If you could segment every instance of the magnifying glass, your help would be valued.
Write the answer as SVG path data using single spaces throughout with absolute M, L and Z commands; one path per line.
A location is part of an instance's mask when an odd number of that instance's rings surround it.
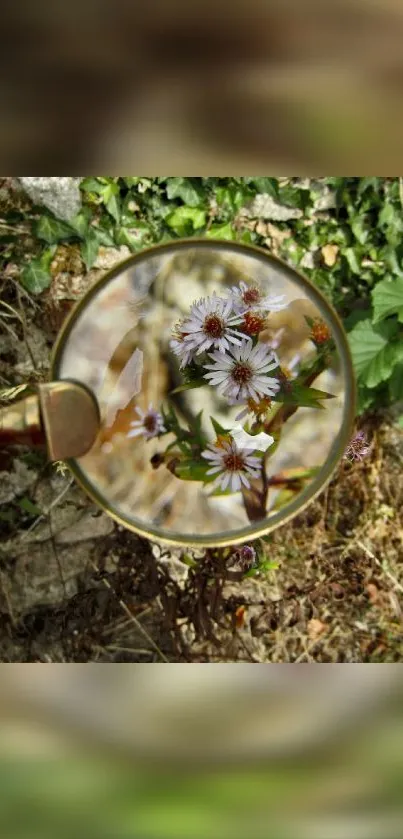
M 300 512 L 327 485 L 351 437 L 355 411 L 355 385 L 347 339 L 338 317 L 318 289 L 292 268 L 262 249 L 243 244 L 191 238 L 157 245 L 128 259 L 98 281 L 76 305 L 63 326 L 53 353 L 50 384 L 40 386 L 37 393 L 2 411 L 0 442 L 23 440 L 36 444 L 45 438 L 50 460 L 66 460 L 78 483 L 98 505 L 122 525 L 150 539 L 178 545 L 219 546 L 238 544 L 262 536 Z

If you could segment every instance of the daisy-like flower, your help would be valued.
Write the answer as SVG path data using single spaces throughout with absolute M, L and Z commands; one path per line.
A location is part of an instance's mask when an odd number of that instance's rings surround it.
M 185 340 L 187 333 L 183 329 L 183 322 L 179 322 L 175 327 L 173 333 L 173 337 L 170 342 L 170 346 L 173 352 L 180 360 L 180 369 L 183 369 L 193 360 L 194 350 Z
M 219 445 L 211 444 L 207 449 L 202 452 L 202 457 L 209 461 L 210 465 L 207 475 L 217 474 L 217 479 L 213 482 L 212 487 L 219 487 L 224 491 L 229 488 L 233 492 L 239 491 L 242 487 L 250 488 L 250 479 L 259 477 L 261 460 L 257 457 L 253 455 L 253 449 L 240 448 L 233 440 L 221 440 Z
M 131 429 L 127 434 L 127 438 L 133 438 L 139 436 L 143 436 L 147 441 L 166 432 L 161 413 L 153 409 L 152 403 L 150 403 L 146 412 L 138 407 L 135 409 L 139 417 L 140 418 L 130 423 Z
M 210 384 L 217 387 L 218 392 L 234 404 L 251 399 L 258 401 L 266 396 L 274 397 L 280 388 L 279 379 L 266 375 L 272 370 L 278 367 L 278 360 L 274 353 L 264 344 L 259 344 L 254 347 L 251 339 L 244 339 L 241 346 L 232 348 L 229 352 L 224 354 L 217 352 L 208 355 L 214 363 L 205 365 L 210 372 L 204 374 L 204 378 L 208 379 Z
M 231 295 L 235 312 L 243 313 L 249 310 L 272 312 L 279 311 L 285 308 L 287 304 L 283 302 L 284 300 L 284 295 L 266 295 L 258 286 L 253 284 L 249 285 L 245 282 L 241 281 L 238 287 L 231 287 Z
M 217 296 L 214 292 L 210 297 L 201 299 L 192 305 L 189 316 L 182 324 L 185 345 L 197 355 L 211 348 L 224 352 L 229 349 L 231 344 L 240 345 L 243 337 L 233 327 L 241 322 L 242 318 L 237 314 L 233 314 L 233 303 L 232 298 L 224 299 Z

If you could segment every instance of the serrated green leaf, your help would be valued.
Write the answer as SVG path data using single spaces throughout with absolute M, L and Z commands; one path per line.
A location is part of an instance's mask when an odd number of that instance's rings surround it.
M 74 236 L 74 232 L 69 225 L 53 217 L 46 215 L 42 215 L 35 227 L 35 232 L 37 237 L 45 241 L 49 244 L 54 244 L 60 241 L 70 238 Z
M 42 266 L 41 260 L 37 259 L 38 260 L 32 260 L 31 263 L 24 268 L 21 274 L 20 280 L 25 289 L 33 294 L 39 294 L 50 286 L 52 278 L 48 270 Z
M 233 240 L 236 238 L 234 229 L 230 223 L 225 223 L 220 225 L 212 225 L 208 231 L 206 231 L 206 237 L 214 239 L 218 239 Z
M 399 361 L 400 353 L 403 353 L 403 347 L 396 342 L 391 342 L 391 338 L 395 333 L 395 328 L 393 324 L 386 323 L 377 325 L 373 325 L 369 319 L 358 323 L 349 334 L 348 338 L 355 371 L 358 379 L 369 388 L 373 388 L 389 378 L 395 364 Z
M 97 257 L 99 250 L 99 242 L 96 236 L 91 229 L 83 242 L 81 243 L 80 250 L 81 255 L 86 267 L 87 271 L 91 269 Z
M 179 236 L 184 235 L 190 231 L 198 230 L 204 226 L 206 222 L 206 212 L 200 209 L 187 206 L 176 207 L 176 209 L 166 217 L 166 222 L 170 228 L 174 230 Z
M 392 280 L 387 279 L 377 283 L 372 292 L 372 298 L 374 310 L 374 315 L 373 322 L 376 323 L 393 314 L 397 314 L 400 321 L 402 321 L 403 315 L 403 276 Z
M 203 193 L 193 185 L 189 178 L 183 177 L 172 177 L 167 179 L 167 185 L 166 189 L 168 198 L 172 200 L 179 197 L 184 203 L 190 207 L 197 207 L 203 202 Z
M 391 401 L 394 402 L 400 401 L 403 397 L 403 363 L 398 363 L 394 368 L 388 383 L 389 389 L 389 393 Z
M 216 421 L 214 417 L 210 416 L 210 420 L 214 430 L 217 436 L 220 435 L 225 435 L 229 433 L 229 430 L 220 425 L 217 420 Z
M 313 388 L 307 387 L 296 382 L 290 382 L 286 388 L 282 388 L 276 396 L 276 400 L 284 404 L 297 405 L 300 407 L 309 407 L 322 409 L 325 407 L 321 404 L 321 400 L 325 400 L 335 398 L 334 394 L 332 394 Z

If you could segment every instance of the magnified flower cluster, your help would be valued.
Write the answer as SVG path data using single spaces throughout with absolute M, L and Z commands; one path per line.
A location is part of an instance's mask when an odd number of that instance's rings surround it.
M 296 355 L 286 366 L 281 364 L 272 343 L 268 343 L 261 335 L 269 326 L 271 313 L 287 308 L 284 296 L 267 294 L 255 284 L 242 283 L 229 289 L 224 297 L 215 293 L 193 302 L 188 315 L 173 328 L 170 346 L 183 376 L 183 384 L 174 393 L 198 387 L 212 387 L 219 401 L 223 400 L 229 407 L 240 406 L 233 427 L 224 429 L 214 418 L 210 418 L 215 434 L 215 440 L 208 439 L 199 415 L 185 429 L 172 404 L 157 411 L 151 403 L 146 411 L 136 408 L 137 415 L 131 424 L 127 437 L 142 437 L 147 441 L 170 433 L 172 440 L 163 453 L 155 453 L 150 460 L 155 469 L 163 463 L 175 476 L 184 480 L 199 480 L 208 485 L 213 494 L 246 492 L 262 478 L 268 452 L 279 439 L 281 429 L 277 421 L 276 436 L 269 433 L 271 429 L 270 418 L 279 407 L 288 405 L 284 421 L 299 407 L 323 407 L 319 401 L 332 396 L 309 387 L 311 383 L 327 364 L 332 347 L 332 337 L 327 327 L 319 321 L 310 322 L 311 338 L 317 357 L 303 380 L 300 356 Z

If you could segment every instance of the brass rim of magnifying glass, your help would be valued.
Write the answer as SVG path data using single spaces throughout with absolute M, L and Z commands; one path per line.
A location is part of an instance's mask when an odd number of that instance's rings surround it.
M 54 347 L 51 364 L 51 377 L 57 380 L 64 349 L 72 330 L 82 311 L 97 294 L 115 278 L 131 267 L 155 256 L 192 248 L 205 248 L 254 256 L 265 262 L 281 269 L 288 279 L 298 284 L 317 306 L 321 313 L 331 325 L 346 378 L 345 387 L 344 413 L 340 431 L 321 471 L 293 502 L 289 503 L 284 512 L 280 511 L 270 516 L 270 523 L 266 520 L 231 533 L 220 532 L 212 536 L 174 533 L 166 533 L 140 522 L 135 522 L 115 510 L 103 497 L 83 473 L 76 460 L 68 460 L 67 464 L 80 487 L 106 512 L 119 524 L 143 537 L 162 543 L 176 546 L 213 547 L 222 547 L 240 544 L 267 535 L 279 526 L 288 522 L 298 513 L 303 511 L 323 490 L 331 479 L 351 438 L 355 416 L 356 388 L 352 362 L 347 340 L 341 321 L 322 293 L 305 277 L 282 260 L 264 249 L 254 245 L 203 238 L 185 238 L 149 247 L 121 262 L 97 281 L 74 307 L 66 319 Z

